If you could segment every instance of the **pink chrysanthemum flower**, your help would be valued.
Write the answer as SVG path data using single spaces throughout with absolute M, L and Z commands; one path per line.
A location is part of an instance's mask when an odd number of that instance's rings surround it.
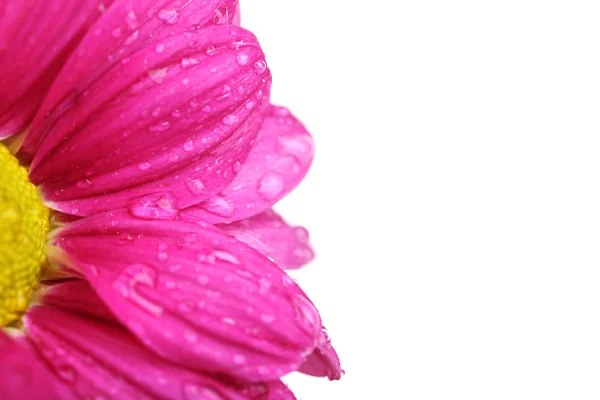
M 238 0 L 0 0 L 0 275 L 0 387 L 3 399 L 294 399 L 280 378 L 293 370 L 337 380 L 343 372 L 313 304 L 282 268 L 298 268 L 313 258 L 305 228 L 288 226 L 270 207 L 292 190 L 306 174 L 313 156 L 312 136 L 285 108 L 269 105 L 271 76 L 257 39 L 240 25 Z

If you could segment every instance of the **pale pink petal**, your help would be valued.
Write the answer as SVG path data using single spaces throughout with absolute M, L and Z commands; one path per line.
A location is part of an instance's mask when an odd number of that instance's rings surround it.
M 186 210 L 186 212 L 200 219 L 213 224 L 218 223 L 235 221 L 255 215 L 267 209 L 293 190 L 305 176 L 312 162 L 314 150 L 312 138 L 301 122 L 294 117 L 286 108 L 271 105 L 268 110 L 254 146 L 244 164 L 239 166 L 240 170 L 237 176 L 220 194 Z
M 205 200 L 221 190 L 235 177 L 237 165 L 246 158 L 261 124 L 269 96 L 270 72 L 263 68 L 264 56 L 255 37 L 249 32 L 235 25 L 212 25 L 216 10 L 221 10 L 223 4 L 236 5 L 234 1 L 171 1 L 156 2 L 149 11 L 136 6 L 149 1 L 118 1 L 94 25 L 63 69 L 50 91 L 27 136 L 20 155 L 25 158 L 39 147 L 32 164 L 30 178 L 41 190 L 46 203 L 55 209 L 74 215 L 90 215 L 112 209 L 129 208 L 149 218 L 154 216 L 150 209 L 169 210 L 186 207 Z
M 330 340 L 325 330 L 323 330 L 321 337 L 317 346 L 313 353 L 307 357 L 306 361 L 299 369 L 299 371 L 309 375 L 321 377 L 327 377 L 331 380 L 339 380 L 345 371 L 341 367 L 339 358 L 335 350 L 331 344 Z
M 0 352 L 1 356 L 0 369 L 0 397 L 4 400 L 63 400 L 76 399 L 75 395 L 61 383 L 58 380 L 38 354 L 36 350 L 25 337 L 10 337 L 0 329 Z
M 0 140 L 19 133 L 31 122 L 44 96 L 63 64 L 91 24 L 102 14 L 102 10 L 113 1 L 85 0 L 74 1 L 70 0 L 10 0 L 0 2 Z
M 234 223 L 216 225 L 222 230 L 254 248 L 273 260 L 282 268 L 287 269 L 299 268 L 312 260 L 314 255 L 309 243 L 309 236 L 306 229 L 298 226 L 294 227 L 290 226 L 277 214 L 272 210 L 268 210 L 260 214 Z
M 211 225 L 175 220 L 154 221 L 136 218 L 124 211 L 116 211 L 85 218 L 54 231 L 51 243 L 63 249 L 72 261 L 63 264 L 75 264 L 81 275 L 85 276 L 111 311 L 147 346 L 164 357 L 180 365 L 234 376 L 248 381 L 263 381 L 277 378 L 297 368 L 316 345 L 321 326 L 319 314 L 303 292 L 285 272 L 261 254 Z
M 47 362 L 56 373 L 81 398 L 106 398 L 124 400 L 162 399 L 213 400 L 225 400 L 260 399 L 257 395 L 247 394 L 245 388 L 237 388 L 218 381 L 200 372 L 194 372 L 174 365 L 162 359 L 142 346 L 133 336 L 119 326 L 80 316 L 49 307 L 35 306 L 25 315 L 25 324 L 29 334 Z

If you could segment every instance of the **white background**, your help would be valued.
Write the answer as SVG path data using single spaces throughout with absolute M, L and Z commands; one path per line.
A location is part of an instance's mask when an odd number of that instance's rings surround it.
M 593 1 L 422 1 L 242 0 L 242 24 L 252 30 L 262 43 L 274 77 L 273 102 L 289 106 L 314 134 L 318 150 L 313 168 L 304 183 L 277 207 L 290 222 L 308 226 L 318 260 L 294 275 L 320 309 L 347 373 L 340 382 L 292 375 L 287 381 L 301 400 L 360 399 L 600 399 L 600 203 L 600 8 Z

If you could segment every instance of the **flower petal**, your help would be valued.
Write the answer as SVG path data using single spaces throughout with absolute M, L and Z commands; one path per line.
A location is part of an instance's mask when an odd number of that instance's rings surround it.
M 21 1 L 0 1 L 0 140 L 19 133 L 31 122 L 43 98 L 63 64 L 88 28 L 101 14 L 102 10 L 113 1 L 85 0 L 76 1 L 68 0 L 21 0 Z
M 0 330 L 0 354 L 2 354 L 2 362 L 0 362 L 0 385 L 3 400 L 19 400 L 23 399 L 36 400 L 75 399 L 75 395 L 59 382 L 39 356 L 34 348 L 25 337 L 12 337 Z
M 42 290 L 40 297 L 40 304 L 85 314 L 90 315 L 108 322 L 118 323 L 118 319 L 114 315 L 106 306 L 93 290 L 87 281 L 77 279 L 53 285 Z
M 270 74 L 266 68 L 255 68 L 255 63 L 264 64 L 264 56 L 255 37 L 248 31 L 233 25 L 212 25 L 216 5 L 235 1 L 169 1 L 170 5 L 181 4 L 179 9 L 165 7 L 163 2 L 151 9 L 131 11 L 130 1 L 120 1 L 114 4 L 90 31 L 57 78 L 33 124 L 21 150 L 22 157 L 32 154 L 39 146 L 30 171 L 30 180 L 40 186 L 45 202 L 59 211 L 84 216 L 109 210 L 130 207 L 146 214 L 149 207 L 160 208 L 162 198 L 169 198 L 169 209 L 183 208 L 201 202 L 218 192 L 234 178 L 237 164 L 245 159 L 262 122 L 264 109 L 268 106 Z
M 263 385 L 257 384 L 250 385 L 244 389 L 244 393 L 253 398 L 257 400 L 296 400 L 296 398 L 289 388 L 284 384 L 280 381 L 273 381 Z
M 209 400 L 224 399 L 257 399 L 256 395 L 244 394 L 249 390 L 226 385 L 206 375 L 181 368 L 168 363 L 146 349 L 131 335 L 121 327 L 76 315 L 50 307 L 35 306 L 25 316 L 27 331 L 46 360 L 60 377 L 75 391 L 80 398 L 98 398 L 102 397 L 127 400 L 132 399 L 204 399 Z
M 303 292 L 287 274 L 261 254 L 211 225 L 174 220 L 152 221 L 136 218 L 124 211 L 101 214 L 80 220 L 55 231 L 51 243 L 63 249 L 117 318 L 151 349 L 173 362 L 192 368 L 231 375 L 249 381 L 261 381 L 275 379 L 297 368 L 316 345 L 321 326 L 319 314 Z
M 247 219 L 227 224 L 221 224 L 217 226 L 232 236 L 256 249 L 271 259 L 282 268 L 287 269 L 299 268 L 314 259 L 314 253 L 311 248 L 308 240 L 309 236 L 306 228 L 289 226 L 281 217 L 272 210 L 268 210 L 262 213 Z
M 317 347 L 312 354 L 308 356 L 304 364 L 300 367 L 298 371 L 309 375 L 318 377 L 325 376 L 329 378 L 329 380 L 339 380 L 345 371 L 341 367 L 339 358 L 335 350 L 331 344 L 330 340 L 325 330 L 323 330 Z
M 235 221 L 255 215 L 267 209 L 293 190 L 305 176 L 312 162 L 314 150 L 312 138 L 301 122 L 294 117 L 286 108 L 271 105 L 267 111 L 266 115 L 255 144 L 235 179 L 218 195 L 185 211 L 200 219 L 213 224 L 218 223 Z

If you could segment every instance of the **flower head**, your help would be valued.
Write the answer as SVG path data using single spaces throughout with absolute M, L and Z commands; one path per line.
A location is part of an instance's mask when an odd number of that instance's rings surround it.
M 0 365 L 0 382 L 7 399 L 53 399 L 115 398 L 122 399 L 294 399 L 293 394 L 278 379 L 294 370 L 338 380 L 342 370 L 314 305 L 282 268 L 297 268 L 314 258 L 305 228 L 290 226 L 270 208 L 300 182 L 312 162 L 313 144 L 309 132 L 287 109 L 269 104 L 271 76 L 257 38 L 241 27 L 237 0 L 88 0 L 76 1 L 10 0 L 0 4 L 0 206 L 0 346 L 4 361 Z

